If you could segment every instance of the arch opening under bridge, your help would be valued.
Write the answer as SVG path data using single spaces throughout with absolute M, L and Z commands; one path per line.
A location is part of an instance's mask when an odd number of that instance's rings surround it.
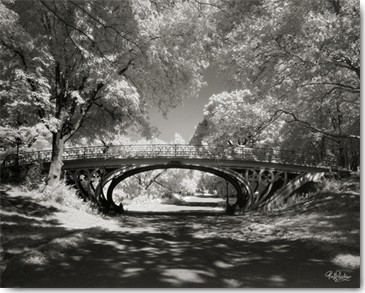
M 128 145 L 104 147 L 65 148 L 63 156 L 63 171 L 69 174 L 73 181 L 84 197 L 99 204 L 104 208 L 119 209 L 113 202 L 112 191 L 118 183 L 131 176 L 140 172 L 157 169 L 178 168 L 193 169 L 214 174 L 228 180 L 237 191 L 237 202 L 233 205 L 245 211 L 267 206 L 274 206 L 277 198 L 287 196 L 306 182 L 318 180 L 326 172 L 332 172 L 332 166 L 336 165 L 331 159 L 319 162 L 310 157 L 296 152 L 271 149 L 238 147 L 218 148 L 212 148 L 208 146 L 180 145 Z M 2 163 L 2 168 L 10 168 L 16 165 L 30 166 L 34 161 L 40 162 L 46 172 L 50 165 L 51 151 L 39 151 L 37 152 L 21 153 L 17 156 L 13 154 L 8 156 Z M 111 191 L 104 192 L 103 188 L 107 182 L 112 186 Z
M 124 168 L 121 173 L 116 170 L 118 174 L 112 178 L 110 177 L 101 182 L 101 190 L 108 183 L 110 183 L 107 189 L 106 196 L 103 195 L 106 202 L 114 209 L 122 211 L 124 210 L 122 203 L 118 205 L 115 202 L 113 195 L 114 190 L 118 184 L 131 177 L 137 174 L 149 171 L 164 169 L 183 169 L 196 170 L 212 174 L 222 178 L 233 186 L 236 191 L 236 201 L 231 205 L 227 204 L 226 211 L 228 213 L 233 213 L 236 207 L 243 208 L 251 202 L 253 198 L 253 193 L 248 181 L 239 174 L 239 173 L 232 170 L 222 168 L 203 166 L 194 164 L 177 164 L 172 163 L 168 164 L 135 165 L 133 165 L 126 169 Z

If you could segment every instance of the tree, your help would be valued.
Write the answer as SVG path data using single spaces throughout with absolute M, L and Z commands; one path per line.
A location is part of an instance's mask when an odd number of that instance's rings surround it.
M 163 169 L 161 170 L 157 170 L 149 171 L 137 174 L 128 178 L 119 185 L 117 194 L 118 194 L 125 198 L 134 199 L 132 198 L 140 197 L 152 200 L 159 198 L 167 197 L 169 198 L 174 194 L 178 193 L 183 195 L 194 194 L 196 190 L 198 182 L 203 173 L 194 170 L 174 169 Z
M 226 180 L 218 176 L 207 173 L 202 173 L 198 180 L 197 184 L 197 188 L 200 189 L 204 196 L 205 191 L 206 191 L 211 194 L 216 192 L 217 193 L 222 197 L 226 196 L 227 191 L 226 184 L 227 184 Z M 232 190 L 232 187 L 230 183 L 231 188 Z
M 274 145 L 274 142 L 279 140 L 278 135 L 282 123 L 274 119 L 270 119 L 271 115 L 271 110 L 272 105 L 268 105 L 269 99 L 265 105 L 252 94 L 250 90 L 237 90 L 230 92 L 224 92 L 211 96 L 208 103 L 204 108 L 204 118 L 203 122 L 199 124 L 191 141 L 192 143 L 212 145 L 213 146 L 229 146 L 238 145 L 251 147 L 258 144 L 262 145 L 270 143 Z
M 104 136 L 131 127 L 145 135 L 151 132 L 146 114 L 151 104 L 157 105 L 163 113 L 180 104 L 183 98 L 195 95 L 203 83 L 201 71 L 208 66 L 205 47 L 211 40 L 207 34 L 210 23 L 203 17 L 205 12 L 186 1 L 118 1 L 106 0 L 86 1 L 62 0 L 58 1 L 32 0 L 2 0 L 0 4 L 0 61 L 3 69 L 0 75 L 0 92 L 3 120 L 0 126 L 15 130 L 21 127 L 32 127 L 40 123 L 47 128 L 52 137 L 52 158 L 47 183 L 54 184 L 60 178 L 64 145 L 70 139 L 77 139 L 83 136 Z
M 181 135 L 182 134 L 176 133 L 174 135 L 174 139 L 169 143 L 174 144 L 184 144 L 186 143 L 184 139 Z
M 219 45 L 215 53 L 215 59 L 230 81 L 232 87 L 248 88 L 262 104 L 272 108 L 271 115 L 267 121 L 282 119 L 288 124 L 304 127 L 312 134 L 315 139 L 323 140 L 332 146 L 326 146 L 327 151 L 335 144 L 336 154 L 342 167 L 348 165 L 346 157 L 346 146 L 354 139 L 359 139 L 359 134 L 352 132 L 353 124 L 360 124 L 360 11 L 358 1 L 325 0 L 317 1 L 308 0 L 299 2 L 287 1 L 242 1 L 233 0 L 219 2 L 221 8 L 212 15 L 217 21 L 217 38 Z

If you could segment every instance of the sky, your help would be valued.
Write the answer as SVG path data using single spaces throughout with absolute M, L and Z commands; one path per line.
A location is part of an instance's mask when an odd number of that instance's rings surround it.
M 223 79 L 218 77 L 214 69 L 208 69 L 204 74 L 207 85 L 201 89 L 199 95 L 195 98 L 185 99 L 183 106 L 177 108 L 170 111 L 167 115 L 167 119 L 163 118 L 162 114 L 154 107 L 150 112 L 150 119 L 151 125 L 156 126 L 162 134 L 157 137 L 167 142 L 174 140 L 175 133 L 179 133 L 184 139 L 187 144 L 193 135 L 196 127 L 203 119 L 203 108 L 208 102 L 210 96 L 221 92 L 228 89 L 223 81 Z

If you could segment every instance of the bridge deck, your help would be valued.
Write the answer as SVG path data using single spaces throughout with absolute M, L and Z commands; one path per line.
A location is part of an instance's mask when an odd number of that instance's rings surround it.
M 327 172 L 332 169 L 329 167 L 323 167 L 309 166 L 290 164 L 271 162 L 247 161 L 234 159 L 231 160 L 227 159 L 218 160 L 194 158 L 174 157 L 165 157 L 163 158 L 127 158 L 125 159 L 115 158 L 95 159 L 95 158 L 64 161 L 64 168 L 68 170 L 86 168 L 100 167 L 111 168 L 117 168 L 124 165 L 134 165 L 132 164 L 142 165 L 159 164 L 174 165 L 177 169 L 179 165 L 202 165 L 207 166 L 228 167 L 232 169 L 257 168 L 261 168 L 286 171 L 291 172 Z
M 232 168 L 254 168 L 256 167 L 290 171 L 321 172 L 330 170 L 336 164 L 332 157 L 319 164 L 316 159 L 292 150 L 281 150 L 262 148 L 230 147 L 228 148 L 191 145 L 165 144 L 158 145 L 128 145 L 100 147 L 65 148 L 63 156 L 64 167 L 69 169 L 87 167 L 116 167 L 127 164 L 180 164 L 199 164 L 231 167 Z M 20 153 L 18 157 L 15 155 L 10 155 L 3 161 L 3 166 L 10 166 L 18 164 L 29 164 L 35 161 L 50 162 L 52 153 L 50 150 L 36 152 Z

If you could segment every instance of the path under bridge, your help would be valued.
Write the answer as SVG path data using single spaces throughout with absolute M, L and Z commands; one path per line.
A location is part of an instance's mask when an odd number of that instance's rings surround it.
M 176 168 L 197 170 L 210 173 L 223 178 L 232 184 L 236 191 L 236 200 L 234 204 L 227 207 L 227 213 L 233 213 L 237 209 L 244 211 L 253 210 L 261 207 L 270 209 L 280 201 L 288 197 L 297 189 L 309 182 L 316 182 L 321 180 L 326 172 L 331 172 L 335 162 L 331 157 L 319 164 L 317 159 L 295 151 L 279 150 L 263 148 L 230 147 L 226 148 L 204 146 L 169 144 L 129 145 L 98 147 L 65 148 L 63 156 L 63 175 L 76 186 L 83 197 L 97 203 L 106 209 L 112 209 L 119 212 L 124 212 L 123 204 L 116 204 L 113 198 L 113 192 L 116 186 L 125 179 L 142 172 L 160 169 Z M 34 161 L 41 162 L 47 170 L 51 158 L 51 151 L 40 151 L 36 152 L 21 153 L 17 155 L 9 155 L 4 161 L 1 167 L 8 167 L 16 165 L 31 165 Z

